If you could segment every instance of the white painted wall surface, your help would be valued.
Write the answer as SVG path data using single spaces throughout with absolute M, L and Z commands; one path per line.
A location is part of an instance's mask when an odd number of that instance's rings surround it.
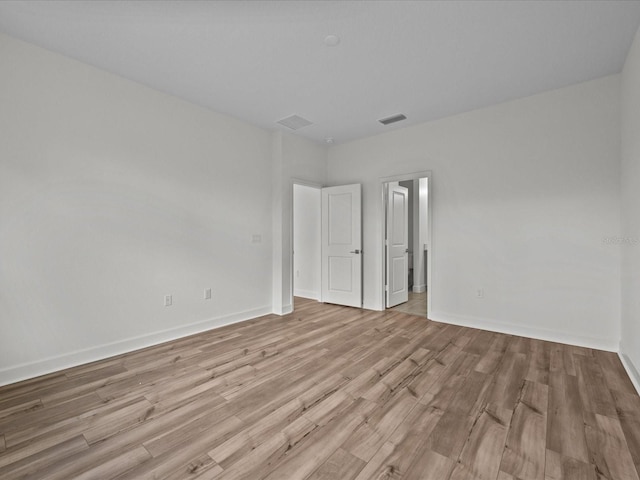
M 637 388 L 640 392 L 640 216 L 640 50 L 640 29 L 628 55 L 622 75 L 621 89 L 622 107 L 622 224 L 620 239 L 620 245 L 622 256 L 622 330 L 620 350 L 629 372 L 633 377 Z
M 293 199 L 293 245 L 294 255 L 293 275 L 294 295 L 319 301 L 321 289 L 321 189 L 303 185 L 293 184 Z
M 615 350 L 620 336 L 620 249 L 605 244 L 602 239 L 620 231 L 620 139 L 619 74 L 604 78 L 330 148 L 328 155 L 329 184 L 362 182 L 363 186 L 364 274 L 364 308 L 381 309 L 383 305 L 381 291 L 382 274 L 380 178 L 431 169 L 432 233 L 432 319 Z M 475 295 L 477 288 L 484 289 L 484 298 L 478 300 Z
M 271 133 L 0 34 L 0 132 L 0 380 L 2 384 L 203 330 L 214 326 L 271 312 Z M 163 307 L 163 296 L 173 294 L 173 306 Z M 203 300 L 204 288 L 213 288 L 213 300 Z M 261 243 L 252 243 L 254 233 L 261 236 Z

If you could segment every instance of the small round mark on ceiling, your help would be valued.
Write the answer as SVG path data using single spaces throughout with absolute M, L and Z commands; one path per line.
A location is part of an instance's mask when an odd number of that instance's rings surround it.
M 337 46 L 340 42 L 341 40 L 339 36 L 332 34 L 325 36 L 324 42 L 326 46 L 332 47 Z

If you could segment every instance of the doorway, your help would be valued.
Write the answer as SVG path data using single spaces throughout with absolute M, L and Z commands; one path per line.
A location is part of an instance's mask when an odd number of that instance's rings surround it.
M 293 197 L 291 282 L 293 297 L 300 297 L 317 300 L 322 302 L 361 308 L 362 304 L 362 231 L 361 184 L 355 184 L 323 187 L 293 182 Z
M 319 301 L 321 296 L 321 255 L 321 186 L 293 183 L 293 249 L 293 271 L 292 280 L 294 297 L 300 297 Z
M 381 178 L 381 184 L 383 204 L 382 213 L 382 235 L 383 269 L 382 288 L 384 308 L 427 317 L 430 307 L 430 279 L 432 246 L 431 237 L 431 220 L 430 181 L 432 176 L 430 172 L 419 172 L 414 174 Z M 406 227 L 403 223 L 402 215 L 406 216 Z

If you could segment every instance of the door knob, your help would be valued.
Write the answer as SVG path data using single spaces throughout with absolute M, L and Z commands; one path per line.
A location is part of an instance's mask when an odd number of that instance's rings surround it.
M 350 251 L 350 253 L 359 254 L 361 253 L 361 250 L 357 249 L 353 251 Z

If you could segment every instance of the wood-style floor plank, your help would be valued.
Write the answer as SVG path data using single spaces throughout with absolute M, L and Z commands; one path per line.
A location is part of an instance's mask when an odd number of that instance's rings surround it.
M 547 448 L 561 454 L 585 463 L 589 463 L 589 454 L 585 434 L 582 404 L 578 388 L 578 379 L 574 376 L 562 373 L 554 373 L 550 374 L 548 423 L 547 430 Z
M 545 480 L 599 480 L 596 471 L 595 465 L 583 462 L 547 449 L 545 464 Z
M 0 476 L 3 480 L 138 479 L 269 479 L 358 480 L 381 479 L 452 480 L 640 480 L 640 401 L 616 354 L 433 322 L 401 311 L 374 312 L 296 299 L 295 313 L 282 317 L 270 315 L 0 388 Z
M 538 480 L 544 480 L 545 464 L 545 444 L 547 421 L 548 395 L 548 389 L 547 385 L 526 380 L 517 404 L 509 427 L 509 431 L 500 466 L 500 471 L 515 478 Z
M 637 414 L 640 412 L 640 397 L 639 395 L 613 391 L 612 392 L 621 426 L 625 436 L 627 444 L 637 470 L 640 474 L 640 415 Z
M 309 476 L 309 480 L 334 480 L 336 479 L 349 480 L 355 477 L 364 466 L 365 462 L 350 454 L 341 448 L 338 448 L 317 470 Z
M 631 480 L 638 480 L 638 475 L 630 453 L 627 446 L 626 440 L 618 419 L 596 414 L 594 425 L 586 425 L 586 435 L 588 444 L 590 448 L 590 460 L 595 466 L 597 472 L 606 478 L 623 478 Z

